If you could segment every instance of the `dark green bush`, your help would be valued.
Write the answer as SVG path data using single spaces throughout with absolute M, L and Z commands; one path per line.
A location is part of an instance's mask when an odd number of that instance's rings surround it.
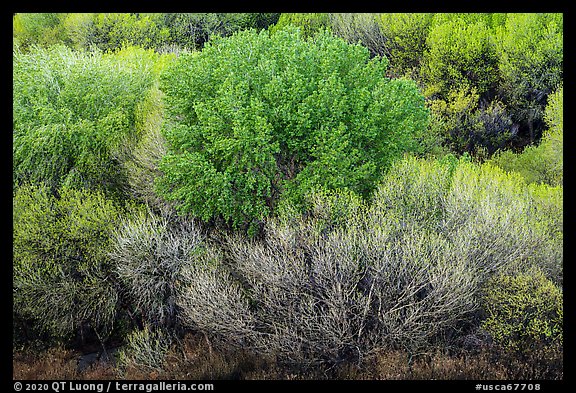
M 282 197 L 298 204 L 312 188 L 349 189 L 366 197 L 374 187 L 384 169 L 405 151 L 418 149 L 416 138 L 426 127 L 427 115 L 423 99 L 414 83 L 408 80 L 391 80 L 384 77 L 387 64 L 385 59 L 369 59 L 368 50 L 358 45 L 351 45 L 325 32 L 306 40 L 296 31 L 279 31 L 272 35 L 251 30 L 211 41 L 200 53 L 183 55 L 162 75 L 161 88 L 166 95 L 168 117 L 166 133 L 170 148 L 160 167 L 164 174 L 159 183 L 159 190 L 167 199 L 177 201 L 181 210 L 206 220 L 220 217 L 236 226 L 251 225 L 266 217 Z
M 561 186 L 563 183 L 563 88 L 559 87 L 553 94 L 549 95 L 544 117 L 549 128 L 545 130 L 540 144 L 526 147 L 521 153 L 515 153 L 509 150 L 501 151 L 492 157 L 492 161 L 497 165 L 506 170 L 519 172 L 530 183 L 545 183 L 554 186 Z
M 446 99 L 436 99 L 428 101 L 431 112 L 431 119 L 428 130 L 430 134 L 427 138 L 429 146 L 439 145 L 448 147 L 449 151 L 460 154 L 465 152 L 474 153 L 479 149 L 485 149 L 488 154 L 492 154 L 503 147 L 513 139 L 517 132 L 517 127 L 514 126 L 505 106 L 498 99 L 485 104 L 480 99 L 476 89 L 469 89 L 465 87 L 450 91 Z M 434 136 L 436 140 L 431 140 Z
M 161 19 L 163 24 L 170 32 L 170 38 L 167 43 L 175 46 L 192 50 L 201 49 L 210 38 L 215 35 L 228 36 L 237 31 L 253 28 L 258 30 L 267 28 L 277 22 L 280 14 L 274 13 L 167 13 L 165 14 L 155 14 L 156 18 Z

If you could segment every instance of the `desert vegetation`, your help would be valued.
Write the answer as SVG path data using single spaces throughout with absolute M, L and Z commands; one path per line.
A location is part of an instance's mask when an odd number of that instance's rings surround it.
M 563 380 L 563 15 L 514 13 L 268 14 L 23 13 L 13 15 L 13 379 L 22 379 L 486 379 Z M 78 359 L 95 351 L 103 361 L 80 367 Z

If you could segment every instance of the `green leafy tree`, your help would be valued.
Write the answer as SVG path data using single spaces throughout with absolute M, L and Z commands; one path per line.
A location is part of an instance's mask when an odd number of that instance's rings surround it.
M 158 181 L 159 191 L 168 199 L 178 201 L 180 210 L 208 220 L 220 217 L 236 226 L 255 223 L 270 213 L 281 196 L 297 203 L 312 188 L 347 188 L 366 197 L 372 190 L 382 171 L 406 150 L 418 148 L 415 138 L 426 127 L 427 115 L 423 98 L 412 81 L 385 79 L 386 59 L 370 59 L 367 49 L 359 45 L 350 45 L 325 31 L 307 40 L 295 29 L 270 34 L 252 30 L 240 32 L 230 37 L 212 40 L 200 53 L 182 55 L 161 77 L 161 87 L 166 95 L 168 117 L 166 132 L 169 150 L 161 165 L 164 176 Z
M 492 39 L 491 29 L 482 21 L 470 24 L 465 18 L 454 18 L 440 24 L 436 24 L 432 26 L 427 38 L 427 48 L 425 52 L 421 72 L 421 76 L 426 85 L 426 97 L 435 95 L 445 99 L 450 92 L 463 86 L 473 87 L 477 89 L 478 94 L 482 97 L 488 94 L 494 87 L 498 79 L 497 55 Z
M 515 121 L 521 124 L 531 143 L 538 139 L 544 127 L 543 120 L 543 114 L 546 103 L 547 96 L 554 91 L 562 79 L 563 75 L 563 14 L 512 13 L 507 15 L 505 25 L 497 29 L 496 38 L 496 47 L 498 54 L 498 70 L 502 78 L 500 85 L 505 102 L 512 111 Z
M 423 60 L 423 56 L 426 49 L 426 39 L 429 33 L 434 14 L 430 13 L 384 13 L 379 15 L 379 22 L 381 33 L 384 38 L 385 44 L 385 54 L 390 61 L 391 72 L 397 75 L 403 75 L 407 74 L 412 76 L 417 77 Z
M 113 193 L 120 192 L 125 182 L 125 177 L 120 165 L 125 151 L 138 136 L 137 117 L 137 107 L 156 77 L 159 65 L 157 54 L 141 49 L 129 48 L 110 54 L 79 52 L 60 45 L 46 49 L 36 48 L 25 54 L 15 50 L 13 60 L 13 179 L 15 187 L 24 182 L 46 182 L 53 190 L 65 184 L 84 187 L 102 189 Z

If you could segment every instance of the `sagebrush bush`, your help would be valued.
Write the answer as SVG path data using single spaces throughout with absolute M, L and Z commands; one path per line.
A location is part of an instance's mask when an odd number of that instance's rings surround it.
M 114 271 L 120 282 L 125 302 L 151 326 L 173 327 L 176 321 L 176 292 L 182 269 L 188 264 L 192 263 L 202 251 L 203 243 L 203 236 L 200 231 L 193 223 L 175 220 L 171 222 L 167 217 L 142 212 L 135 215 L 125 222 L 115 231 L 109 255 L 114 265 Z
M 123 347 L 118 355 L 118 365 L 121 370 L 128 371 L 134 373 L 134 369 L 145 372 L 155 371 L 160 372 L 164 371 L 167 355 L 173 342 L 173 338 L 168 331 L 146 325 L 143 329 L 134 331 L 127 336 L 127 344 Z
M 118 293 L 114 283 L 114 277 L 108 255 L 115 226 L 120 223 L 125 211 L 100 193 L 83 190 L 61 189 L 58 197 L 53 197 L 45 186 L 22 186 L 16 192 L 13 199 L 13 293 L 14 309 L 23 320 L 33 322 L 34 329 L 40 332 L 46 331 L 58 338 L 70 338 L 85 322 L 101 336 L 108 334 L 113 327 L 118 307 Z
M 322 192 L 309 194 L 305 213 L 284 206 L 279 217 L 267 220 L 262 238 L 249 240 L 242 237 L 232 237 L 224 241 L 225 254 L 201 265 L 194 265 L 179 296 L 184 325 L 197 329 L 218 341 L 249 348 L 258 353 L 275 356 L 282 362 L 302 364 L 335 364 L 369 358 L 382 349 L 404 348 L 411 353 L 426 351 L 436 344 L 448 344 L 459 335 L 478 327 L 482 306 L 482 290 L 493 276 L 524 271 L 531 266 L 561 266 L 561 253 L 556 250 L 561 233 L 561 213 L 556 202 L 544 202 L 546 194 L 558 198 L 557 190 L 530 187 L 519 177 L 487 164 L 481 165 L 465 159 L 425 160 L 407 157 L 392 166 L 368 205 L 354 193 Z
M 177 304 L 180 309 L 179 317 L 182 325 L 215 338 L 221 343 L 235 347 L 251 346 L 256 332 L 249 300 L 246 296 L 241 286 L 222 262 L 222 256 L 215 249 L 211 248 L 198 259 L 188 264 L 182 269 L 181 282 L 178 289 Z
M 360 43 L 369 49 L 372 56 L 380 56 L 389 55 L 388 47 L 388 43 L 380 28 L 380 18 L 378 14 L 364 13 L 328 13 L 329 25 L 334 34 L 342 38 L 352 44 Z

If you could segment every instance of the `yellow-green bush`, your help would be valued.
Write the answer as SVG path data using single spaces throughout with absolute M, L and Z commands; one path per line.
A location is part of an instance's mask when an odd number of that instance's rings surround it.
M 113 281 L 110 259 L 108 253 L 114 228 L 120 223 L 124 210 L 98 192 L 61 188 L 58 197 L 52 196 L 46 187 L 24 185 L 16 191 L 13 200 L 13 298 L 15 312 L 22 318 L 33 323 L 34 329 L 40 332 L 47 331 L 55 337 L 70 338 L 85 322 L 102 335 L 111 332 L 117 312 L 119 295 Z
M 563 308 L 562 289 L 558 287 L 539 270 L 530 270 L 514 275 L 497 275 L 487 282 L 485 290 L 484 307 L 488 318 L 481 324 L 497 343 L 508 349 L 527 353 L 548 345 L 563 345 Z

